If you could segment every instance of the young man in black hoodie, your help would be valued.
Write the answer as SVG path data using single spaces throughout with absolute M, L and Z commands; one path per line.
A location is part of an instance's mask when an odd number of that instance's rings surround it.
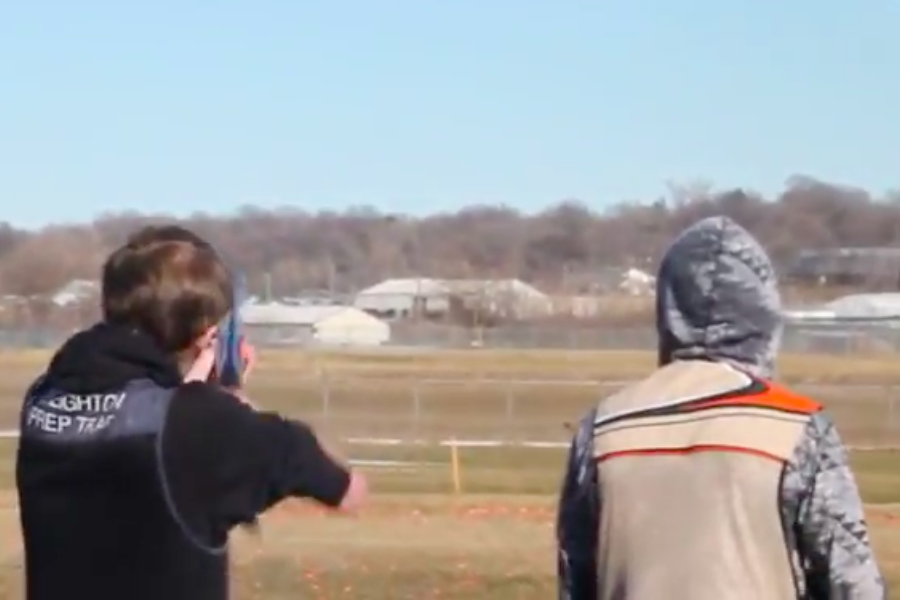
M 45 374 L 29 389 L 22 410 L 17 476 L 25 554 L 27 600 L 226 600 L 228 596 L 228 532 L 235 526 L 251 522 L 261 513 L 286 497 L 308 497 L 331 507 L 352 511 L 366 493 L 363 479 L 327 454 L 310 428 L 304 423 L 250 408 L 238 394 L 205 382 L 212 369 L 216 326 L 231 308 L 231 282 L 224 264 L 208 244 L 185 229 L 168 227 L 143 230 L 108 258 L 103 270 L 103 322 L 70 338 L 54 356 Z

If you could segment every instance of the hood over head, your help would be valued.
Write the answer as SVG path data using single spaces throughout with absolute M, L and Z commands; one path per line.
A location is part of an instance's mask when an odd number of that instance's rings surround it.
M 756 239 L 742 227 L 727 217 L 718 216 L 704 219 L 687 228 L 668 249 L 661 262 L 656 285 L 656 309 L 659 338 L 659 360 L 661 365 L 677 360 L 701 359 L 726 362 L 752 374 L 767 378 L 772 376 L 782 328 L 781 304 L 774 270 L 769 257 Z
M 71 393 L 102 393 L 120 388 L 130 381 L 148 378 L 163 387 L 175 387 L 181 383 L 182 377 L 173 358 L 165 354 L 151 338 L 135 330 L 120 326 L 101 323 L 76 334 L 63 344 L 54 356 L 42 380 L 42 384 Z

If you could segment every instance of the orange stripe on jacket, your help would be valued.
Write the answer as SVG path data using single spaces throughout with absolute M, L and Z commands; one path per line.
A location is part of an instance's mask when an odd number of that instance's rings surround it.
M 734 407 L 752 407 L 787 411 L 794 413 L 810 415 L 821 410 L 822 405 L 803 396 L 795 394 L 783 387 L 768 383 L 764 392 L 726 398 L 722 398 L 686 404 L 682 407 L 692 411 L 707 409 Z M 672 448 L 651 448 L 615 451 L 597 456 L 595 460 L 600 462 L 614 458 L 628 456 L 671 455 L 676 454 L 684 455 L 702 452 L 725 452 L 746 454 L 782 462 L 782 458 L 758 449 L 722 444 L 703 444 Z
M 803 396 L 798 395 L 785 388 L 766 382 L 767 389 L 761 393 L 734 397 L 716 399 L 685 405 L 692 410 L 707 408 L 714 408 L 732 406 L 749 406 L 779 410 L 803 414 L 812 414 L 821 410 L 822 405 Z

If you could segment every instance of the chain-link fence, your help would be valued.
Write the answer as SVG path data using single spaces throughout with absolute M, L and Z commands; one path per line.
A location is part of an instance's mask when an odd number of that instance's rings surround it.
M 414 347 L 480 347 L 504 349 L 550 349 L 655 350 L 657 343 L 657 333 L 652 325 L 632 327 L 600 326 L 578 323 L 565 325 L 513 324 L 486 329 L 473 329 L 425 324 L 395 327 L 391 342 L 396 345 Z M 830 324 L 788 324 L 783 331 L 782 351 L 794 353 L 840 354 L 900 351 L 900 326 L 881 323 Z
M 655 330 L 651 325 L 636 327 L 600 326 L 588 324 L 510 324 L 487 328 L 475 328 L 420 322 L 399 322 L 391 324 L 390 340 L 384 346 L 388 348 L 431 349 L 452 348 L 619 350 L 655 350 L 657 337 Z M 783 352 L 819 354 L 846 354 L 900 352 L 900 324 L 879 322 L 835 325 L 791 324 L 785 327 L 782 345 Z M 54 348 L 76 329 L 66 329 L 29 327 L 0 329 L 0 348 Z M 292 347 L 320 347 L 311 333 L 302 335 L 279 326 L 253 328 L 253 341 L 260 347 L 284 347 L 286 338 L 294 340 Z
M 273 408 L 310 421 L 358 465 L 373 471 L 381 489 L 403 493 L 444 493 L 456 487 L 473 493 L 551 494 L 557 491 L 565 459 L 564 455 L 579 420 L 602 399 L 629 383 L 625 381 L 596 381 L 497 379 L 492 380 L 343 378 L 261 380 L 252 390 L 253 397 Z M 892 450 L 900 447 L 900 388 L 894 386 L 801 384 L 794 389 L 823 403 L 849 446 L 859 450 Z
M 288 370 L 266 371 L 251 379 L 250 395 L 262 408 L 276 410 L 311 423 L 359 466 L 375 471 L 381 488 L 395 492 L 444 493 L 466 476 L 465 492 L 551 494 L 559 483 L 565 452 L 579 421 L 599 401 L 627 385 L 629 381 L 594 380 L 418 378 L 361 377 L 297 375 Z M 900 449 L 900 387 L 881 385 L 805 384 L 794 385 L 794 390 L 822 402 L 848 445 L 859 450 Z M 0 428 L 13 437 L 19 405 L 11 395 L 8 402 L 0 404 Z
M 336 438 L 387 445 L 432 445 L 453 440 L 475 444 L 550 446 L 563 444 L 571 438 L 573 425 L 595 404 L 629 383 L 625 381 L 483 379 L 479 380 L 444 379 L 308 378 L 275 383 L 262 381 L 255 390 L 260 400 L 270 402 L 272 407 L 313 421 Z M 852 384 L 840 385 L 806 383 L 794 386 L 795 390 L 821 402 L 837 423 L 847 443 L 860 448 L 900 448 L 900 387 Z

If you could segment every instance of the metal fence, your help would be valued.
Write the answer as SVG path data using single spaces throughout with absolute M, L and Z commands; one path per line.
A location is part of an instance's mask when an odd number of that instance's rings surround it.
M 416 323 L 392 323 L 391 341 L 386 348 L 434 349 L 451 348 L 621 350 L 656 350 L 657 333 L 651 325 L 633 327 L 601 326 L 586 324 L 551 325 L 547 324 L 511 324 L 488 328 L 471 328 L 422 322 Z M 892 323 L 875 322 L 834 325 L 790 324 L 785 327 L 782 344 L 783 351 L 793 353 L 830 354 L 853 354 L 879 352 L 900 352 L 900 326 Z M 0 329 L 0 348 L 52 348 L 60 345 L 73 330 L 30 327 Z M 261 347 L 285 346 L 272 341 L 285 339 L 276 326 L 267 331 L 258 332 L 254 340 Z M 298 342 L 294 347 L 311 347 Z
M 260 403 L 270 402 L 279 409 L 312 421 L 336 437 L 388 444 L 435 444 L 452 439 L 477 444 L 528 444 L 561 445 L 571 438 L 573 426 L 596 404 L 628 383 L 624 381 L 405 379 L 310 379 L 286 381 L 280 386 L 269 383 L 258 390 Z M 821 402 L 838 426 L 846 442 L 858 448 L 900 448 L 900 387 L 872 385 L 799 384 L 795 390 Z
M 285 370 L 273 374 L 259 375 L 251 383 L 250 394 L 261 407 L 275 410 L 312 422 L 332 437 L 353 443 L 386 446 L 432 446 L 451 442 L 464 446 L 520 446 L 565 448 L 578 422 L 600 401 L 627 385 L 629 381 L 587 380 L 462 379 L 298 376 Z M 794 390 L 821 402 L 838 427 L 845 442 L 858 449 L 900 449 L 900 386 L 880 385 L 802 383 L 792 386 Z M 0 427 L 15 428 L 17 403 L 4 406 Z
M 630 327 L 579 324 L 562 326 L 532 325 L 522 323 L 485 329 L 471 329 L 423 324 L 395 328 L 391 341 L 396 345 L 412 347 L 480 347 L 504 349 L 585 349 L 608 350 L 656 350 L 658 335 L 653 325 Z M 782 339 L 782 350 L 790 353 L 845 354 L 880 352 L 900 352 L 900 328 L 891 323 L 857 323 L 848 324 L 789 324 L 785 326 Z

